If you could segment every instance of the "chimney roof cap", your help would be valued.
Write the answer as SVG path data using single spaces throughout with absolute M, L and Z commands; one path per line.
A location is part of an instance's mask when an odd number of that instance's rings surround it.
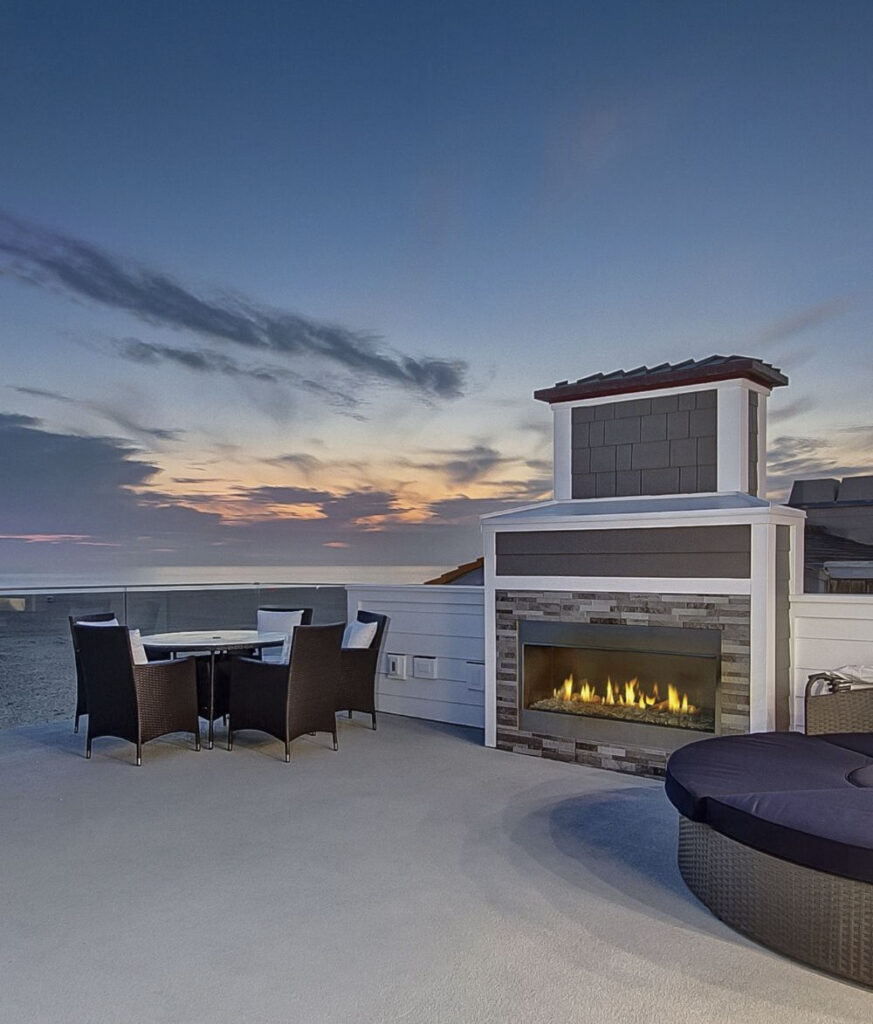
M 732 355 L 728 356 L 714 355 L 701 360 L 689 359 L 676 364 L 662 363 L 654 367 L 640 366 L 628 371 L 620 370 L 605 374 L 596 373 L 573 382 L 564 381 L 533 392 L 536 399 L 550 403 L 625 394 L 657 389 L 711 383 L 721 380 L 744 378 L 770 389 L 788 384 L 788 378 L 777 368 L 755 357 Z

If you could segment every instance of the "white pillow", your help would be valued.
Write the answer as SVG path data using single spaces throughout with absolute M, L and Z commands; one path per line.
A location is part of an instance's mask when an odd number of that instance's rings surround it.
M 259 609 L 257 615 L 257 628 L 259 632 L 279 632 L 289 634 L 293 632 L 293 627 L 302 624 L 303 610 L 287 611 Z
M 148 663 L 148 659 L 142 639 L 140 629 L 129 629 L 130 644 L 134 665 L 144 665 Z
M 342 647 L 346 649 L 353 648 L 369 648 L 376 634 L 378 627 L 378 622 L 361 622 L 354 619 L 347 624 L 343 636 Z

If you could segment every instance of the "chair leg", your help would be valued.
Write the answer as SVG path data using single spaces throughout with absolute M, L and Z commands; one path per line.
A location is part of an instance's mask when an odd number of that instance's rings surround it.
M 137 741 L 136 746 L 136 765 L 141 767 L 142 763 L 142 745 L 140 741 Z
M 195 743 L 195 751 L 199 752 L 201 749 L 201 740 L 199 728 L 199 723 L 195 727 L 194 733 Z
M 375 711 L 373 712 L 372 713 L 372 729 L 375 731 L 377 727 L 376 720 L 376 715 Z
M 85 755 L 86 759 L 90 759 L 91 757 L 92 739 L 90 729 L 90 718 L 89 723 L 87 730 L 86 737 L 86 751 Z
M 233 738 L 232 727 L 229 721 L 228 725 L 226 737 L 226 749 L 230 752 L 233 748 Z
M 348 710 L 347 715 L 350 720 L 352 717 L 352 711 L 350 710 Z
M 333 734 L 333 747 L 334 751 L 338 751 L 338 736 L 337 732 L 336 727 L 334 727 Z
M 286 739 L 285 744 L 285 762 L 290 764 L 290 741 Z
M 74 733 L 78 733 L 79 731 L 79 715 L 78 712 L 75 716 L 74 729 Z

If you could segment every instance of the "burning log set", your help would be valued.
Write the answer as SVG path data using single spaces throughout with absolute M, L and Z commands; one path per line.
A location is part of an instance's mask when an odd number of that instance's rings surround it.
M 541 699 L 530 705 L 531 709 L 593 717 L 610 718 L 656 725 L 714 732 L 714 713 L 712 709 L 698 707 L 690 703 L 686 693 L 681 694 L 675 685 L 668 683 L 666 697 L 662 697 L 659 684 L 656 682 L 645 692 L 636 677 L 622 683 L 613 683 L 609 677 L 601 695 L 597 685 L 583 679 L 577 690 L 571 673 L 560 686 L 554 689 L 552 697 Z

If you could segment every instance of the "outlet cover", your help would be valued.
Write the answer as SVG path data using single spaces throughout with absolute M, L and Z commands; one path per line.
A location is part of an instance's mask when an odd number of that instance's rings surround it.
M 407 680 L 407 656 L 403 654 L 397 654 L 387 653 L 385 656 L 385 674 L 390 678 L 402 680 Z

